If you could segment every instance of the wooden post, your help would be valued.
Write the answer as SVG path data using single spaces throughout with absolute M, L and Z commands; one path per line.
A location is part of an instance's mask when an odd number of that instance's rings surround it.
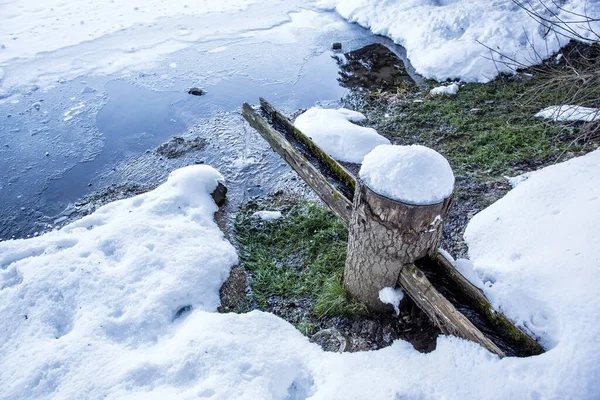
M 438 204 L 418 206 L 407 204 L 384 197 L 376 193 L 360 181 L 354 199 L 351 220 L 349 226 L 349 243 L 344 275 L 344 284 L 349 294 L 363 302 L 370 308 L 377 311 L 386 311 L 390 307 L 379 300 L 379 290 L 385 287 L 396 287 L 403 266 L 436 252 L 442 233 L 443 223 L 449 212 L 452 202 L 452 195 Z

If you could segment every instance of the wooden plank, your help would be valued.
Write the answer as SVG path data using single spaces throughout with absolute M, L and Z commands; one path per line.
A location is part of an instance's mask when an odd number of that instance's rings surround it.
M 352 203 L 334 186 L 296 149 L 260 115 L 248 104 L 244 103 L 242 109 L 242 115 L 254 129 L 256 129 L 271 146 L 300 176 L 317 194 L 332 211 L 347 226 L 350 219 L 350 215 L 352 208 Z
M 524 353 L 531 355 L 536 355 L 544 353 L 543 347 L 536 341 L 511 322 L 502 312 L 495 311 L 481 290 L 468 281 L 442 254 L 438 253 L 432 257 L 433 264 L 437 267 L 438 273 L 442 274 L 451 281 L 455 288 L 467 298 L 472 307 L 487 318 L 490 323 Z
M 277 110 L 263 98 L 260 98 L 261 109 L 271 117 L 275 123 L 278 123 L 298 141 L 306 146 L 308 150 L 328 168 L 337 180 L 345 185 L 350 193 L 350 200 L 352 202 L 356 185 L 356 177 L 325 152 L 307 136 L 293 125 L 291 121 Z
M 414 264 L 407 264 L 402 266 L 399 277 L 398 282 L 403 289 L 411 298 L 445 334 L 449 334 L 461 337 L 478 343 L 493 353 L 501 357 L 505 356 L 504 352 L 499 348 L 477 328 L 461 313 L 442 295 L 434 288 L 423 272 L 418 269 Z

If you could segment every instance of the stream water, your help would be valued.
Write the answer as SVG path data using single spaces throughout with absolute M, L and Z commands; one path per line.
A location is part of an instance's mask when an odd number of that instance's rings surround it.
M 346 51 L 357 49 L 371 43 L 383 42 L 404 59 L 402 48 L 355 25 L 348 24 L 333 13 L 301 10 L 290 14 L 287 22 L 275 24 L 268 29 L 247 30 L 214 40 L 202 40 L 174 54 L 163 63 L 143 72 L 100 75 L 85 75 L 41 89 L 36 86 L 24 88 L 0 104 L 0 240 L 27 237 L 61 226 L 74 214 L 75 206 L 84 197 L 110 186 L 135 184 L 152 186 L 162 182 L 173 169 L 194 163 L 206 163 L 218 168 L 228 181 L 230 202 L 239 203 L 248 197 L 286 186 L 294 179 L 289 170 L 258 135 L 245 124 L 239 112 L 242 102 L 256 103 L 260 95 L 288 113 L 320 103 L 336 103 L 346 92 L 338 83 L 339 69 L 330 49 L 332 42 L 342 42 Z M 161 157 L 153 149 L 175 136 L 206 139 L 206 148 L 175 159 Z M 196 86 L 206 90 L 206 96 L 187 95 L 187 89 Z

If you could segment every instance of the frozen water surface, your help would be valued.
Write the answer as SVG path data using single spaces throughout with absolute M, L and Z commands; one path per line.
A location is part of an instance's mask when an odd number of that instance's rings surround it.
M 167 19 L 158 24 L 142 25 L 70 47 L 62 48 L 39 57 L 16 59 L 1 65 L 4 70 L 0 97 L 0 239 L 23 237 L 47 230 L 66 220 L 74 205 L 85 196 L 114 184 L 137 183 L 153 186 L 164 180 L 172 169 L 191 163 L 207 162 L 219 169 L 228 181 L 231 200 L 235 203 L 286 185 L 289 170 L 256 133 L 245 124 L 239 112 L 242 102 L 256 103 L 260 95 L 285 111 L 311 107 L 316 103 L 340 100 L 345 91 L 337 82 L 339 70 L 330 50 L 331 42 L 343 42 L 345 52 L 375 42 L 391 43 L 355 25 L 348 24 L 333 13 L 303 9 L 290 9 L 290 1 L 274 4 L 267 16 L 262 7 L 250 5 L 244 12 Z M 153 149 L 175 136 L 206 138 L 206 148 L 189 156 L 171 160 L 157 155 Z M 203 96 L 191 96 L 186 91 L 192 87 L 199 87 L 208 92 Z M 163 42 L 156 40 L 157 34 L 166 36 Z M 128 42 L 135 43 L 135 48 L 127 48 Z

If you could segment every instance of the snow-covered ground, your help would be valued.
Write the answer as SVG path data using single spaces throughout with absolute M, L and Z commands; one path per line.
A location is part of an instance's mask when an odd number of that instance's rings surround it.
M 531 174 L 505 197 L 476 216 L 465 231 L 471 258 L 456 265 L 488 295 L 495 306 L 538 338 L 548 350 L 544 355 L 522 359 L 496 357 L 474 343 L 451 337 L 439 337 L 436 351 L 422 355 L 401 339 L 383 350 L 350 354 L 325 353 L 288 323 L 268 313 L 218 314 L 219 289 L 238 257 L 212 219 L 216 208 L 209 194 L 223 177 L 209 166 L 193 166 L 175 171 L 166 183 L 149 193 L 106 205 L 87 217 L 39 237 L 0 242 L 0 399 L 146 398 L 293 399 L 441 399 L 596 399 L 600 397 L 600 313 L 598 226 L 600 222 L 600 155 L 598 151 Z M 308 59 L 310 51 L 295 45 L 297 38 L 291 30 L 275 29 L 282 23 L 296 18 L 295 27 L 309 29 L 322 20 L 297 7 L 310 3 L 293 0 L 160 1 L 63 1 L 7 0 L 0 2 L 0 103 L 28 102 L 23 115 L 46 111 L 36 97 L 40 93 L 67 90 L 67 82 L 83 75 L 122 74 L 174 86 L 178 92 L 188 83 L 173 83 L 195 69 L 214 80 L 210 55 L 231 59 L 244 50 L 245 42 L 232 52 L 237 40 L 250 37 L 254 43 L 291 44 L 295 52 L 272 51 L 272 72 L 297 81 L 305 64 L 291 63 L 292 58 Z M 488 3 L 471 0 L 424 1 L 324 0 L 343 15 L 403 43 L 422 74 L 435 77 L 459 76 L 471 80 L 484 80 L 496 74 L 475 39 L 526 59 L 528 45 L 522 30 L 531 31 L 529 22 L 506 0 Z M 77 133 L 74 123 L 89 112 L 75 97 L 44 119 Z M 168 57 L 201 41 L 202 50 L 172 59 Z M 249 77 L 257 70 L 242 62 L 222 71 L 241 70 Z M 252 165 L 245 159 L 227 159 L 228 165 Z M 599 2 L 592 2 L 587 10 L 596 10 Z M 581 7 L 586 2 L 567 2 Z M 550 38 L 549 51 L 556 47 Z
M 526 65 L 536 64 L 556 51 L 569 40 L 559 35 L 550 34 L 512 0 L 481 1 L 477 0 L 416 0 L 394 1 L 366 0 L 319 0 L 322 7 L 335 10 L 349 20 L 369 28 L 375 33 L 388 36 L 407 49 L 407 54 L 417 72 L 428 78 L 443 80 L 447 78 L 459 78 L 463 80 L 485 82 L 495 77 L 499 71 L 511 71 L 504 61 L 514 65 L 510 59 Z M 558 16 L 548 20 L 577 21 L 570 26 L 583 35 L 598 40 L 587 29 L 591 26 L 596 32 L 600 32 L 600 2 L 593 0 L 538 1 L 520 2 L 531 7 L 545 17 L 551 16 L 549 9 Z M 592 16 L 597 19 L 589 26 L 581 22 L 583 18 L 575 14 Z M 508 58 L 501 57 L 488 49 L 499 52 Z
M 422 355 L 401 339 L 383 350 L 349 354 L 325 353 L 292 326 L 273 315 L 256 311 L 243 315 L 215 313 L 219 288 L 238 257 L 212 220 L 216 207 L 209 195 L 222 177 L 209 166 L 193 166 L 174 172 L 166 183 L 152 192 L 111 204 L 64 228 L 33 239 L 0 242 L 0 322 L 0 397 L 8 399 L 53 398 L 146 398 L 345 399 L 349 398 L 476 399 L 596 399 L 600 393 L 597 383 L 600 376 L 600 293 L 597 289 L 600 261 L 600 248 L 597 243 L 600 208 L 600 151 L 536 172 L 492 206 L 475 216 L 465 232 L 474 269 L 470 279 L 477 279 L 493 303 L 514 321 L 539 337 L 548 351 L 538 357 L 500 359 L 473 343 L 453 337 L 439 337 L 436 351 Z

